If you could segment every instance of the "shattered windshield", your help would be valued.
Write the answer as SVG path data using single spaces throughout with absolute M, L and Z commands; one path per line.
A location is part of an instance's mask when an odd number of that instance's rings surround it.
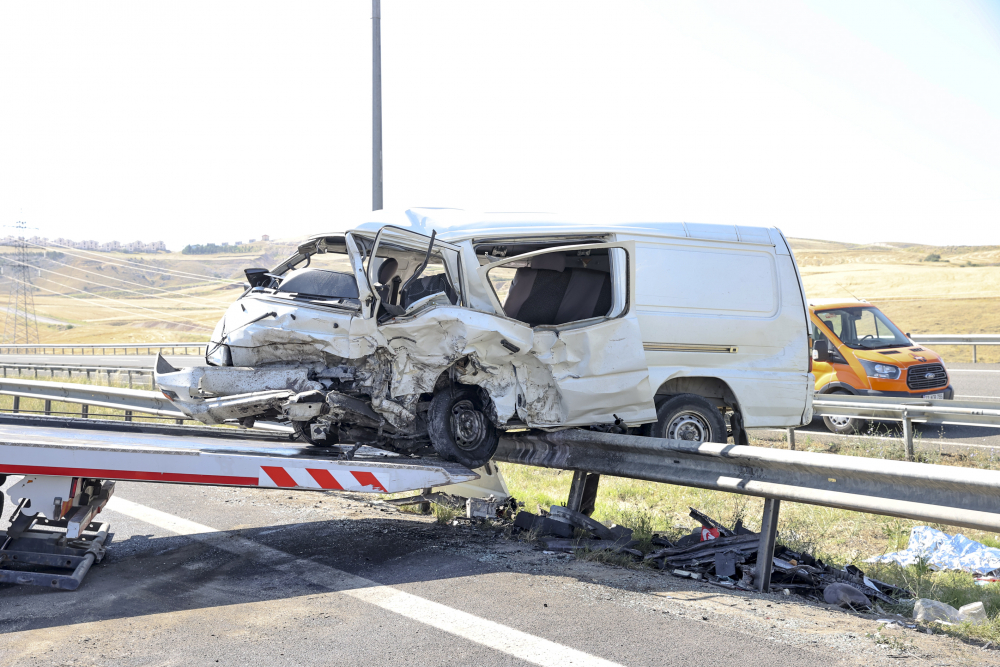
M 849 307 L 818 311 L 815 315 L 846 345 L 854 349 L 874 349 L 910 346 L 910 341 L 881 311 L 873 307 Z
M 360 305 L 358 287 L 346 246 L 341 239 L 333 237 L 315 241 L 300 246 L 299 251 L 272 272 L 274 279 L 270 286 L 275 292 L 313 301 L 338 304 Z

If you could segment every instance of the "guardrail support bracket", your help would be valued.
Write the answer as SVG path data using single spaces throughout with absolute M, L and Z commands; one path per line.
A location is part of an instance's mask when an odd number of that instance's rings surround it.
M 760 592 L 768 592 L 770 586 L 771 572 L 773 565 L 773 556 L 776 543 L 777 531 L 777 525 L 780 507 L 780 500 L 773 498 L 765 498 L 764 507 L 757 558 L 757 587 Z
M 587 472 L 583 471 L 574 471 L 566 507 L 571 510 L 579 512 L 582 504 L 585 484 L 587 476 Z

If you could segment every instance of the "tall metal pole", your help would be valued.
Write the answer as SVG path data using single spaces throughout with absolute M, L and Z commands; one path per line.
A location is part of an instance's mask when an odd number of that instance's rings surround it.
M 380 11 L 380 0 L 372 0 L 372 6 L 373 84 L 372 100 L 373 104 L 372 137 L 373 142 L 372 177 L 373 211 L 381 210 L 383 206 L 382 155 L 381 60 Z

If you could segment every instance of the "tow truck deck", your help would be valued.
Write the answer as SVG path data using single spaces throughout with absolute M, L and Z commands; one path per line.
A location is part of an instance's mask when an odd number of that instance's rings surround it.
M 113 494 L 115 481 L 131 481 L 294 490 L 339 491 L 387 494 L 449 486 L 480 479 L 476 471 L 435 458 L 413 458 L 369 447 L 317 447 L 293 441 L 284 433 L 99 420 L 12 416 L 0 416 L 0 477 L 23 475 L 6 493 L 18 504 L 0 550 L 0 582 L 36 584 L 71 590 L 77 588 L 92 563 L 101 559 L 108 537 L 109 524 L 92 522 Z M 72 570 L 73 574 L 58 574 L 59 568 Z

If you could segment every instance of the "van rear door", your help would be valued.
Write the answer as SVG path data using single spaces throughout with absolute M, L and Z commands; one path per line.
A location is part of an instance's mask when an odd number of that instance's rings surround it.
M 480 281 L 491 288 L 491 299 L 497 313 L 530 326 L 533 332 L 532 354 L 551 371 L 560 396 L 564 418 L 561 423 L 536 426 L 571 426 L 614 423 L 618 417 L 629 425 L 655 421 L 656 415 L 638 320 L 632 310 L 635 289 L 634 242 L 560 246 L 523 254 L 485 265 L 479 269 Z

